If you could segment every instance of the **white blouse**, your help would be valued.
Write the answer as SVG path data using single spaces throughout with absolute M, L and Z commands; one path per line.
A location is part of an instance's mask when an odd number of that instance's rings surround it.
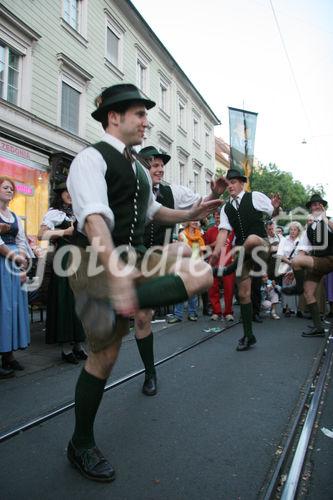
M 61 225 L 64 221 L 71 222 L 73 222 L 75 218 L 73 217 L 68 217 L 65 212 L 62 211 L 57 209 L 50 208 L 43 218 L 42 225 L 44 225 L 48 227 L 48 229 L 53 230 L 57 227 Z

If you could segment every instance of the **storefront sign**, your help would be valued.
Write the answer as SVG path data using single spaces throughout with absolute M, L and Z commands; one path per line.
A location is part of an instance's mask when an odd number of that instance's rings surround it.
M 15 155 L 22 158 L 30 159 L 30 152 L 24 149 L 5 142 L 4 141 L 0 141 L 0 149 L 7 152 Z
M 15 183 L 16 188 L 17 192 L 27 196 L 33 196 L 34 194 L 34 188 L 31 186 L 25 184 L 21 184 Z

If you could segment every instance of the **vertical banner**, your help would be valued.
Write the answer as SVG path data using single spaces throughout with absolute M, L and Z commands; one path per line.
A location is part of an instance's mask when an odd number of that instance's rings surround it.
M 230 168 L 235 168 L 243 172 L 248 179 L 246 190 L 250 191 L 252 168 L 253 168 L 254 150 L 255 135 L 256 129 L 257 113 L 235 108 L 229 107 L 229 122 L 230 144 Z

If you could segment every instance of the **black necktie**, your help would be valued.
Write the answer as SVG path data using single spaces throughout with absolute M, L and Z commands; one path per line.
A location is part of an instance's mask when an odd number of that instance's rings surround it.
M 156 184 L 154 187 L 153 185 L 153 193 L 156 199 L 158 197 L 159 193 L 159 188 Z
M 236 210 L 239 210 L 239 207 L 240 205 L 238 197 L 237 198 L 236 196 L 235 201 Z
M 126 159 L 132 163 L 133 163 L 134 159 L 133 153 L 132 146 L 126 146 L 124 149 L 123 154 Z

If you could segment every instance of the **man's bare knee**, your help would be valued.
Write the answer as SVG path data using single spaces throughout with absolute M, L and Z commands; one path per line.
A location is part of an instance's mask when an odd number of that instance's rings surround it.
M 86 368 L 88 372 L 96 376 L 96 377 L 105 379 L 109 376 L 116 361 L 118 356 L 121 344 L 121 339 L 110 346 L 102 350 L 95 353 L 90 353 L 86 362 Z

